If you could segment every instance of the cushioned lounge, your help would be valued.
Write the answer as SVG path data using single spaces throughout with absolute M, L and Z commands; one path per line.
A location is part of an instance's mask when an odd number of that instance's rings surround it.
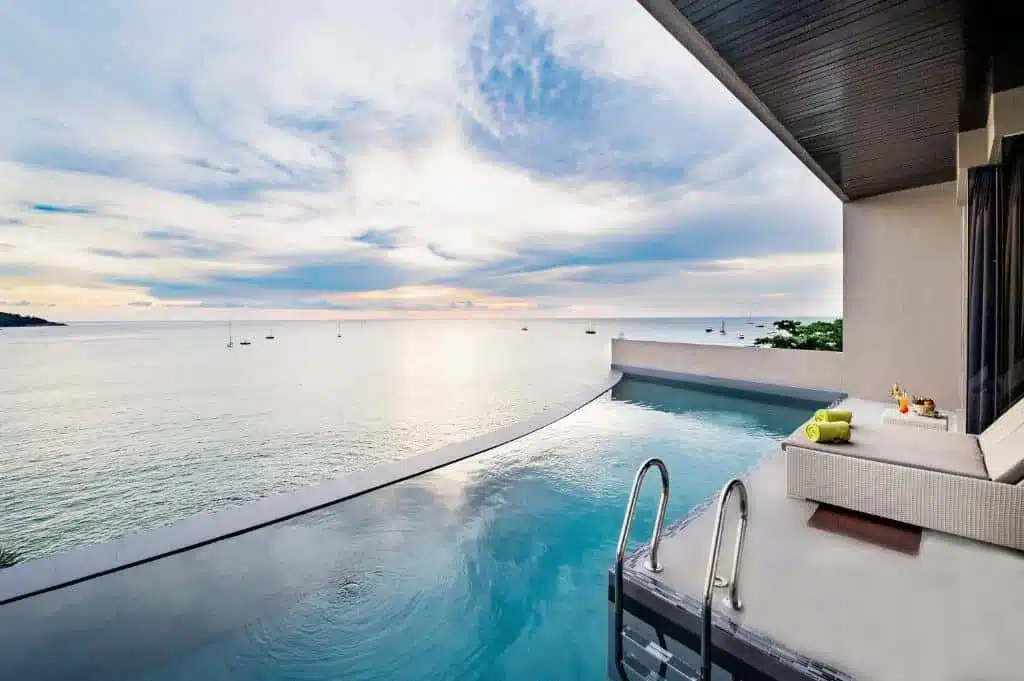
M 849 443 L 822 443 L 809 441 L 801 430 L 783 444 L 832 454 L 862 458 L 876 461 L 985 479 L 989 478 L 977 437 L 967 435 L 888 426 L 861 425 L 853 427 Z
M 1018 402 L 979 436 L 860 423 L 854 429 L 850 444 L 827 444 L 810 442 L 800 431 L 782 444 L 787 457 L 787 492 L 791 497 L 807 499 L 985 542 L 1024 550 L 1024 401 Z

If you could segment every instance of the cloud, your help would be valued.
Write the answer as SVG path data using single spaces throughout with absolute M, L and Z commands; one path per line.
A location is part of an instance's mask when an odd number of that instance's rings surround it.
M 61 205 L 47 203 L 33 203 L 27 205 L 28 210 L 41 213 L 76 215 L 91 215 L 97 212 L 93 209 L 85 206 Z
M 127 252 L 116 249 L 104 248 L 89 248 L 88 252 L 102 257 L 124 259 L 149 259 L 159 257 L 156 253 L 141 251 L 131 252 Z
M 371 228 L 360 234 L 354 237 L 355 241 L 376 246 L 383 249 L 392 250 L 399 248 L 401 244 L 401 237 L 407 230 L 400 227 L 383 229 L 375 228 Z
M 253 7 L 242 0 L 134 3 L 12 3 L 0 10 L 0 73 L 6 96 L 0 117 L 0 293 L 7 299 L 81 310 L 83 316 L 126 305 L 145 314 L 165 308 L 196 314 L 222 306 L 295 310 L 336 309 L 478 313 L 588 309 L 600 301 L 615 313 L 634 313 L 645 299 L 681 315 L 713 303 L 723 308 L 752 305 L 760 293 L 835 308 L 840 277 L 839 202 L 637 4 L 606 0 L 468 0 L 450 4 L 389 0 L 357 4 L 310 0 Z M 786 258 L 818 259 L 815 266 L 783 268 Z M 695 277 L 703 277 L 700 302 L 690 295 Z
M 141 233 L 143 239 L 155 241 L 168 241 L 177 242 L 182 241 L 187 242 L 191 240 L 187 233 L 177 231 L 170 229 L 157 228 L 155 229 L 148 229 Z

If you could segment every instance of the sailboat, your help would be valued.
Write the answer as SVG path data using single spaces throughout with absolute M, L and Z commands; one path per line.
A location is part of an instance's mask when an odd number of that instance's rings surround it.
M 234 346 L 231 321 L 229 321 L 229 337 L 226 346 L 227 348 L 231 348 Z
M 597 333 L 592 322 L 591 322 L 587 329 L 585 331 L 586 334 L 590 335 L 594 335 Z
M 265 339 L 270 340 L 272 340 L 276 337 L 274 337 L 272 329 L 270 329 L 265 337 Z
M 723 335 L 726 334 L 725 322 L 723 319 L 719 333 Z
M 338 324 L 337 337 L 339 340 L 342 336 L 341 331 L 341 322 L 342 321 L 338 320 Z

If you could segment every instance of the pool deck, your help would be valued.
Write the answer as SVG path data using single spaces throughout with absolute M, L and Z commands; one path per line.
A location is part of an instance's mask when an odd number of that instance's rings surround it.
M 1024 637 L 1024 554 L 936 532 L 924 530 L 918 556 L 911 556 L 809 527 L 806 523 L 818 504 L 786 497 L 786 461 L 781 451 L 767 459 L 745 479 L 750 495 L 750 514 L 739 582 L 743 611 L 735 612 L 722 604 L 723 590 L 716 590 L 714 644 L 770 674 L 771 678 L 903 681 L 908 679 L 1009 681 L 1022 679 L 1024 672 L 1017 645 Z M 626 569 L 627 599 L 640 595 L 675 623 L 694 633 L 714 521 L 714 506 L 696 510 L 666 533 L 659 552 L 664 571 L 653 575 L 640 565 L 646 552 L 631 555 Z M 736 527 L 736 500 L 729 508 L 718 574 L 729 574 Z M 847 398 L 842 405 L 853 410 L 858 420 L 878 420 L 887 404 Z

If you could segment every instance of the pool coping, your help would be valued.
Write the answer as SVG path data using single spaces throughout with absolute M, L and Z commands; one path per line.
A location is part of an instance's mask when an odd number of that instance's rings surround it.
M 390 485 L 410 479 L 510 443 L 561 420 L 607 393 L 620 382 L 624 373 L 613 368 L 604 379 L 570 399 L 547 407 L 528 418 L 475 437 L 401 460 L 381 464 L 371 468 L 235 507 L 191 516 L 161 527 L 105 542 L 83 546 L 53 556 L 27 561 L 0 571 L 0 606 L 206 545 L 327 507 Z

